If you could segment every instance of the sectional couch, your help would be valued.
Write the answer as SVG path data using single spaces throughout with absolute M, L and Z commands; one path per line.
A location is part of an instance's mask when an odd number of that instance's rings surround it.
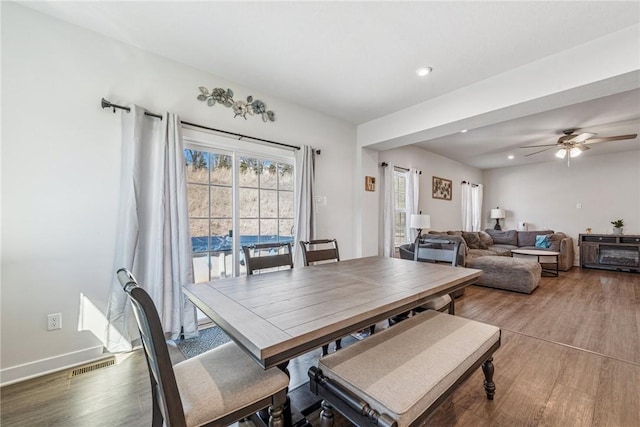
M 519 231 L 513 230 L 501 231 L 487 228 L 485 231 L 475 232 L 449 231 L 428 231 L 429 238 L 445 238 L 451 240 L 459 240 L 461 244 L 459 264 L 466 266 L 468 260 L 485 256 L 504 256 L 511 257 L 511 249 L 535 249 L 560 252 L 558 269 L 562 271 L 568 271 L 573 267 L 574 257 L 574 248 L 572 238 L 561 232 L 555 232 L 551 230 L 529 231 Z M 413 259 L 413 244 L 400 246 L 400 257 Z M 536 236 L 547 236 L 549 247 L 545 248 L 536 246 Z

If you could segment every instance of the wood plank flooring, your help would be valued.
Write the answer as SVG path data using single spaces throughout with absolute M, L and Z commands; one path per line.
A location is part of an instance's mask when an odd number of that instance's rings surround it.
M 640 274 L 574 268 L 556 278 L 543 278 L 540 287 L 531 295 L 473 286 L 467 288 L 464 296 L 456 300 L 456 314 L 496 325 L 503 329 L 502 346 L 494 355 L 496 391 L 495 401 L 487 401 L 482 390 L 482 372 L 476 372 L 425 422 L 426 426 L 640 426 Z M 149 426 L 151 422 L 149 381 L 143 354 L 138 351 L 121 357 L 117 365 L 70 379 L 62 372 L 4 387 L 0 391 L 0 426 Z M 291 362 L 292 383 L 296 385 L 306 381 L 306 369 L 318 358 L 316 352 Z M 174 348 L 171 356 L 179 361 L 182 355 Z

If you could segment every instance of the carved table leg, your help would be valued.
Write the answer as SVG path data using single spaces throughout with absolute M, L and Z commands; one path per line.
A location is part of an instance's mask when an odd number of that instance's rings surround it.
M 493 357 L 491 357 L 485 361 L 482 366 L 482 370 L 484 374 L 485 378 L 484 385 L 488 400 L 493 400 L 495 392 L 495 385 L 493 381 L 494 367 L 493 362 Z

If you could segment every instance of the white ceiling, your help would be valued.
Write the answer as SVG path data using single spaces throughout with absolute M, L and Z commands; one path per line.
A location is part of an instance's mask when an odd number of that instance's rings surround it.
M 187 2 L 56 2 L 22 2 L 26 6 L 224 78 L 347 121 L 357 125 L 439 96 L 640 22 L 640 2 L 579 1 L 541 2 L 222 2 L 207 1 Z M 613 98 L 594 101 L 425 142 L 421 145 L 432 151 L 482 169 L 547 159 L 548 152 L 525 159 L 516 147 L 530 143 L 553 143 L 557 138 L 556 133 L 568 127 L 592 128 L 603 137 L 621 130 L 603 126 L 614 122 L 635 120 L 635 134 L 640 120 L 640 95 L 636 91 Z M 600 144 L 584 154 L 639 147 L 637 138 L 635 144 L 622 142 Z M 431 66 L 435 71 L 426 78 L 418 78 L 414 72 L 420 66 Z M 509 151 L 520 156 L 509 164 L 504 160 Z

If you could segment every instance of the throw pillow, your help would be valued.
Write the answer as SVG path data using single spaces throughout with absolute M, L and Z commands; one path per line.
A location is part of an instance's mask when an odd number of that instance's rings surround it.
M 486 245 L 482 244 L 479 237 L 477 232 L 462 232 L 462 236 L 464 239 L 469 249 L 487 249 Z
M 556 252 L 560 252 L 560 248 L 561 242 L 567 236 L 563 233 L 554 233 L 550 235 L 549 236 L 549 249 Z
M 549 235 L 537 235 L 535 241 L 535 247 L 540 248 L 549 248 L 550 244 L 549 243 Z
M 478 234 L 480 240 L 487 248 L 493 244 L 494 243 L 492 238 L 489 234 L 484 231 L 479 231 Z

